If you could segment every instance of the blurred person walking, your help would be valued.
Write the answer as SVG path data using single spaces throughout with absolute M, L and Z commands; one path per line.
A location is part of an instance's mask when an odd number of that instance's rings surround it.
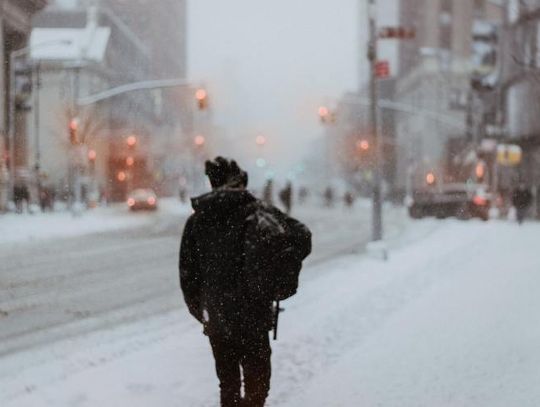
M 209 338 L 215 361 L 217 375 L 220 382 L 221 407 L 263 407 L 270 388 L 271 366 L 271 350 L 268 332 L 276 325 L 280 302 L 273 308 L 273 302 L 288 298 L 296 292 L 302 261 L 311 251 L 311 234 L 305 226 L 274 208 L 257 199 L 247 190 L 248 176 L 234 161 L 218 157 L 213 161 L 207 161 L 204 168 L 212 187 L 211 192 L 192 199 L 194 212 L 186 222 L 181 242 L 179 263 L 180 283 L 189 312 L 203 325 L 203 331 Z M 244 397 L 240 397 L 242 380 L 244 384 Z
M 289 180 L 285 187 L 280 191 L 279 196 L 280 200 L 284 207 L 287 214 L 290 214 L 292 207 L 292 194 L 293 196 L 292 184 Z
M 519 224 L 522 224 L 526 216 L 528 210 L 532 202 L 533 197 L 531 192 L 522 181 L 514 191 L 512 195 L 512 203 L 516 210 L 517 218 Z
M 25 183 L 18 181 L 20 182 L 16 182 L 13 188 L 13 196 L 17 214 L 18 213 L 21 214 L 26 207 L 27 212 L 31 214 L 30 203 L 30 196 L 28 187 Z

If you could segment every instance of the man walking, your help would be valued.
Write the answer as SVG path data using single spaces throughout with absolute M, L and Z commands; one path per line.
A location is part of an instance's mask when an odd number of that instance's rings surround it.
M 517 219 L 519 224 L 522 224 L 526 216 L 528 210 L 532 202 L 533 195 L 530 191 L 522 181 L 514 191 L 512 195 L 512 203 L 516 209 Z
M 216 364 L 216 372 L 220 382 L 221 407 L 263 407 L 270 388 L 271 364 L 271 351 L 268 332 L 273 326 L 273 301 L 278 299 L 272 289 L 272 277 L 258 265 L 269 262 L 261 262 L 250 254 L 263 250 L 258 235 L 250 239 L 250 235 L 257 235 L 259 222 L 253 222 L 257 214 L 265 205 L 246 190 L 248 179 L 247 173 L 239 168 L 236 162 L 219 157 L 212 161 L 206 161 L 206 174 L 209 178 L 213 191 L 192 200 L 194 213 L 187 221 L 183 233 L 179 259 L 180 281 L 185 301 L 191 314 L 204 325 L 204 332 L 209 338 Z M 241 396 L 242 375 L 243 371 L 244 397 Z M 301 266 L 301 259 L 307 255 L 302 254 L 297 260 Z

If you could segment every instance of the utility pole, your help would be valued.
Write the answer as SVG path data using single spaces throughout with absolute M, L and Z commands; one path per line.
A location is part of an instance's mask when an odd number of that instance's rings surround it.
M 368 6 L 369 26 L 368 57 L 370 68 L 370 106 L 371 128 L 373 139 L 375 143 L 375 156 L 372 213 L 372 241 L 377 241 L 382 240 L 383 236 L 382 201 L 382 162 L 383 158 L 382 149 L 382 138 L 378 128 L 378 100 L 377 77 L 376 71 L 377 63 L 377 39 L 378 35 L 376 21 L 376 0 L 369 0 Z
M 40 169 L 41 165 L 40 136 L 40 105 L 41 69 L 41 64 L 39 60 L 35 66 L 35 77 L 33 93 L 34 93 L 34 101 L 33 105 L 34 111 L 34 123 L 35 163 L 34 167 L 36 180 L 36 184 L 38 197 L 38 203 L 41 198 L 41 188 Z

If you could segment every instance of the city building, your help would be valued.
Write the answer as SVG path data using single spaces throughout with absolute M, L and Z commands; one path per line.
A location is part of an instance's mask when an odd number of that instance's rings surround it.
M 400 25 L 406 27 L 414 27 L 416 32 L 415 39 L 400 41 L 399 74 L 396 86 L 396 100 L 413 108 L 415 113 L 397 113 L 397 186 L 404 190 L 411 186 L 423 182 L 425 173 L 430 170 L 443 178 L 448 143 L 454 138 L 464 138 L 472 142 L 478 142 L 481 136 L 474 128 L 474 119 L 483 115 L 472 108 L 471 80 L 473 51 L 473 40 L 476 26 L 486 23 L 499 23 L 501 14 L 500 7 L 486 0 L 464 1 L 437 0 L 403 0 L 400 4 Z
M 7 0 L 2 2 L 0 10 L 0 29 L 1 41 L 0 56 L 2 60 L 0 67 L 0 90 L 3 96 L 0 100 L 0 211 L 6 210 L 9 192 L 9 184 L 8 160 L 12 158 L 16 159 L 15 168 L 19 162 L 19 156 L 9 157 L 9 141 L 8 137 L 9 129 L 9 87 L 10 69 L 15 68 L 10 65 L 10 56 L 13 51 L 23 48 L 27 45 L 31 29 L 31 16 L 47 5 L 47 0 Z M 24 133 L 24 117 L 27 113 L 20 109 L 15 109 L 15 137 L 17 141 L 21 140 L 20 135 Z
M 511 185 L 515 186 L 518 180 L 525 182 L 532 189 L 536 196 L 536 215 L 540 217 L 540 117 L 537 112 L 540 98 L 540 44 L 538 40 L 538 35 L 540 27 L 540 1 L 536 0 L 520 1 L 509 1 L 505 17 L 505 24 L 501 41 L 501 54 L 502 61 L 501 84 L 502 102 L 500 123 L 503 142 L 519 145 L 524 153 L 520 166 L 515 170 Z
M 150 7 L 147 1 L 135 1 L 55 0 L 34 19 L 33 39 L 37 43 L 46 38 L 54 38 L 63 43 L 43 48 L 32 56 L 41 76 L 37 99 L 48 111 L 31 128 L 39 137 L 39 151 L 30 151 L 29 158 L 40 165 L 42 181 L 72 197 L 79 187 L 74 184 L 82 183 L 83 192 L 104 195 L 113 200 L 123 200 L 129 189 L 139 186 L 152 186 L 165 189 L 172 183 L 178 184 L 179 173 L 163 166 L 169 156 L 173 156 L 181 150 L 180 144 L 189 130 L 190 118 L 194 105 L 194 97 L 187 103 L 187 90 L 182 88 L 158 89 L 125 93 L 87 106 L 78 106 L 76 101 L 105 90 L 129 83 L 158 79 L 185 78 L 185 2 L 171 1 L 163 7 Z M 69 139 L 70 125 L 75 117 L 80 122 L 77 130 L 86 140 L 82 147 L 73 148 Z M 130 147 L 125 143 L 131 135 L 136 136 L 136 144 Z M 163 43 L 168 41 L 172 47 L 164 47 Z M 174 180 L 167 179 L 172 171 Z

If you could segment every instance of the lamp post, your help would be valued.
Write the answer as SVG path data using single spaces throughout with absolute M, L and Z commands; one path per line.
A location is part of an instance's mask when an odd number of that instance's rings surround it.
M 369 0 L 369 29 L 368 58 L 370 65 L 370 107 L 371 129 L 375 146 L 373 198 L 372 211 L 372 241 L 378 241 L 382 239 L 382 196 L 381 192 L 382 188 L 382 144 L 381 135 L 378 126 L 378 103 L 377 80 L 377 45 L 376 8 L 376 0 Z

